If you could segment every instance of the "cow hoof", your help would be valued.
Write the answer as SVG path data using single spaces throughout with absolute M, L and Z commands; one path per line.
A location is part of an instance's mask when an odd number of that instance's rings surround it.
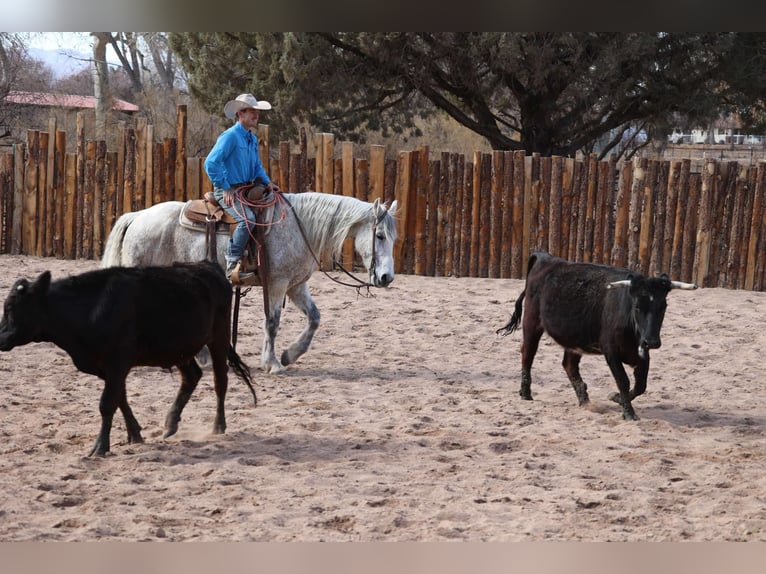
M 609 397 L 610 400 L 619 404 L 623 404 L 619 393 L 612 393 Z
M 524 400 L 532 401 L 533 399 L 531 392 L 526 392 L 520 391 L 519 393 L 520 397 Z

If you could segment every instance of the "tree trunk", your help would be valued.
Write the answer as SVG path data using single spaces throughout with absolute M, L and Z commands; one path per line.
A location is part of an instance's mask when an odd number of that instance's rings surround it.
M 106 58 L 106 47 L 108 43 L 109 33 L 101 32 L 90 32 L 95 39 L 93 47 L 94 62 L 93 71 L 94 93 L 96 98 L 95 119 L 96 140 L 106 140 L 108 115 L 111 99 L 109 86 L 108 69 Z

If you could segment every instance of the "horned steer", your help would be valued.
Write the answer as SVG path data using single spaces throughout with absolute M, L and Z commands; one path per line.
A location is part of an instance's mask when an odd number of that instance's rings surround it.
M 52 342 L 69 354 L 78 370 L 101 378 L 104 382 L 99 408 L 102 419 L 101 431 L 90 454 L 105 455 L 110 449 L 110 434 L 113 417 L 117 408 L 123 413 L 128 433 L 128 443 L 142 443 L 141 429 L 128 404 L 125 378 L 134 366 L 178 367 L 182 384 L 166 419 L 165 438 L 175 433 L 183 410 L 203 373 L 194 360 L 195 355 L 205 344 L 210 349 L 217 402 L 213 433 L 223 433 L 226 427 L 224 405 L 228 382 L 228 363 L 237 375 L 244 380 L 255 397 L 249 370 L 230 345 L 231 305 L 231 286 L 216 263 L 200 262 L 161 267 L 126 268 L 116 267 L 92 271 L 51 282 L 51 272 L 45 271 L 33 282 L 23 279 L 16 280 L 5 303 L 0 329 L 0 352 L 33 342 Z
M 521 321 L 523 303 L 526 297 L 527 306 L 523 319 L 522 370 L 520 394 L 524 400 L 531 400 L 531 368 L 543 332 L 547 333 L 564 348 L 563 367 L 576 393 L 581 406 L 589 402 L 587 386 L 580 376 L 579 365 L 583 353 L 604 355 L 620 392 L 610 397 L 622 405 L 624 420 L 637 420 L 631 401 L 645 392 L 649 365 L 649 350 L 661 347 L 660 332 L 665 314 L 667 293 L 673 289 L 696 289 L 698 285 L 670 280 L 666 274 L 652 279 L 626 269 L 587 263 L 573 263 L 542 252 L 531 254 L 528 262 L 526 284 L 517 301 L 510 321 L 496 332 L 506 335 L 513 333 Z M 635 385 L 632 390 L 623 364 L 633 366 Z

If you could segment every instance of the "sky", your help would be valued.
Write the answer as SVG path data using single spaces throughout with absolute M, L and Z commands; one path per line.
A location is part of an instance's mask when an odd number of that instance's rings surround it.
M 58 78 L 67 76 L 89 66 L 89 61 L 92 57 L 92 45 L 93 39 L 88 32 L 32 32 L 27 34 L 27 44 L 30 56 L 46 63 Z M 107 46 L 107 60 L 112 64 L 119 65 L 119 60 L 109 46 Z

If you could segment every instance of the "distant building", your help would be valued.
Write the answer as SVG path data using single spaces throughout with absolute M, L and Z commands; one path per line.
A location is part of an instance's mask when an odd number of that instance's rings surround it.
M 86 96 L 41 92 L 10 91 L 7 96 L 0 101 L 0 123 L 7 127 L 7 133 L 3 140 L 4 145 L 16 142 L 26 142 L 27 130 L 47 131 L 50 119 L 55 117 L 57 129 L 74 134 L 76 130 L 78 113 L 84 112 L 86 133 L 92 133 L 95 123 L 95 110 L 97 101 L 94 96 Z M 136 105 L 120 99 L 112 99 L 113 120 L 133 123 L 132 119 L 141 109 Z M 71 148 L 73 141 L 67 141 L 67 147 Z
M 48 107 L 64 108 L 78 110 L 95 109 L 97 100 L 95 96 L 85 96 L 38 92 L 10 91 L 4 99 L 7 103 L 27 106 Z M 119 99 L 113 99 L 112 106 L 112 111 L 123 112 L 129 114 L 135 113 L 139 111 L 139 107 L 129 102 Z

